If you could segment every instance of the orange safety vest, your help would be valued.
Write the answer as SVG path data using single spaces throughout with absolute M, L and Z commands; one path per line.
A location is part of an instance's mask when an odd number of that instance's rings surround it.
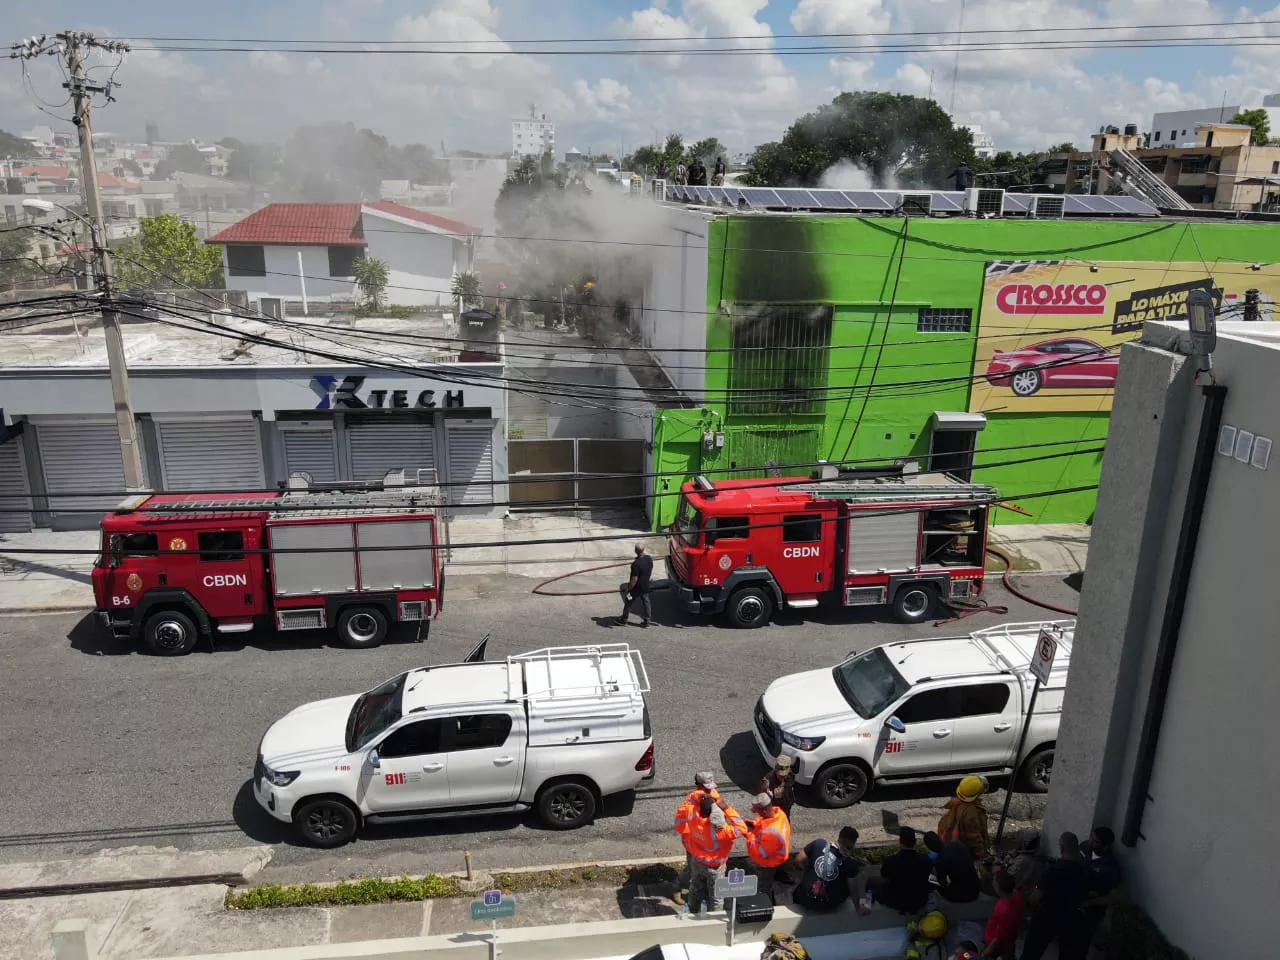
M 687 841 L 685 840 L 686 828 L 695 818 L 699 816 L 700 802 L 702 798 L 707 792 L 699 788 L 687 794 L 685 800 L 677 809 L 674 820 L 674 829 L 681 837 L 687 848 Z M 714 801 L 720 798 L 718 791 L 710 791 L 710 795 Z
M 703 817 L 699 814 L 689 823 L 684 834 L 686 848 L 693 858 L 703 865 L 714 868 L 722 866 L 727 862 L 737 837 L 743 832 L 741 819 L 731 807 L 725 810 L 726 822 L 725 826 L 718 829 L 713 826 L 709 817 Z
M 747 845 L 748 853 L 753 863 L 766 868 L 777 868 L 783 866 L 790 858 L 791 828 L 787 815 L 779 808 L 775 807 L 772 816 L 768 818 L 758 818 L 747 836 Z

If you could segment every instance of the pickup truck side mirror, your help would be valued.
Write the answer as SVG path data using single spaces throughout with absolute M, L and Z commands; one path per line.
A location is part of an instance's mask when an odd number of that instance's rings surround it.
M 885 726 L 889 727 L 894 733 L 903 734 L 906 732 L 906 726 L 897 716 L 889 716 L 885 722 Z
M 374 769 L 379 769 L 381 765 L 380 757 L 376 749 L 374 749 L 369 752 L 368 759 L 369 765 Z

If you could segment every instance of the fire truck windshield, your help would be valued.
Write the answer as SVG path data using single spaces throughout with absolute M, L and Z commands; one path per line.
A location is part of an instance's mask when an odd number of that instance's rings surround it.
M 408 673 L 402 673 L 359 697 L 353 706 L 348 719 L 346 734 L 346 745 L 349 753 L 362 749 L 401 717 L 403 691 Z
M 680 506 L 675 525 L 676 531 L 688 546 L 697 546 L 699 538 L 701 523 L 701 514 L 692 505 L 686 497 L 682 497 Z
M 874 718 L 907 693 L 911 687 L 898 672 L 881 649 L 877 648 L 839 664 L 833 671 L 835 683 L 850 706 L 864 719 Z

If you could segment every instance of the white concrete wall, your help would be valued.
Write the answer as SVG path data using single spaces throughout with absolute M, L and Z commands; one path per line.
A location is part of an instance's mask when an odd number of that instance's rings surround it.
M 356 292 L 354 280 L 329 279 L 328 246 L 264 245 L 266 275 L 262 277 L 235 276 L 227 268 L 227 247 L 223 246 L 224 275 L 228 289 L 247 290 L 251 302 L 264 297 L 276 297 L 288 300 L 302 300 L 302 290 L 299 278 L 298 253 L 302 252 L 302 272 L 305 276 L 306 298 L 322 301 L 334 296 L 352 298 Z
M 680 351 L 705 349 L 707 332 L 707 232 L 710 219 L 704 215 L 665 207 L 667 223 L 652 241 L 653 270 L 634 325 L 673 384 L 695 402 L 701 402 L 705 385 L 705 355 Z
M 410 305 L 438 305 L 450 302 L 449 290 L 455 270 L 455 254 L 459 271 L 465 268 L 460 238 L 432 233 L 391 220 L 366 214 L 363 221 L 369 256 L 386 262 L 390 270 L 387 300 L 392 303 Z
M 1127 894 L 1144 907 L 1170 940 L 1193 956 L 1243 956 L 1274 939 L 1270 916 L 1280 892 L 1273 852 L 1280 849 L 1280 829 L 1271 803 L 1280 792 L 1280 766 L 1275 761 L 1274 731 L 1280 708 L 1274 689 L 1280 666 L 1274 575 L 1280 568 L 1280 540 L 1266 532 L 1280 528 L 1280 453 L 1265 470 L 1215 455 L 1141 834 L 1134 848 L 1120 847 Z M 1066 828 L 1086 835 L 1093 823 L 1108 824 L 1121 833 L 1204 400 L 1191 382 L 1195 365 L 1165 349 L 1177 334 L 1168 324 L 1147 324 L 1143 345 L 1125 347 L 1081 605 L 1047 822 L 1050 835 Z M 1280 411 L 1275 404 L 1275 384 L 1280 378 L 1280 337 L 1267 342 L 1220 335 L 1214 359 L 1218 382 L 1228 387 L 1223 423 L 1272 439 L 1280 437 Z

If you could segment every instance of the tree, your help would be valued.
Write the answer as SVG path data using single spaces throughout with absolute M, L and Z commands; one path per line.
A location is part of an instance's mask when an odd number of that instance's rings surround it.
M 1043 180 L 1039 170 L 1044 155 L 1037 153 L 1017 153 L 1010 151 L 1000 151 L 991 159 L 976 158 L 970 163 L 975 175 L 975 185 L 982 187 L 1007 188 L 1037 184 Z M 1047 153 L 1056 153 L 1063 152 L 1060 147 L 1053 147 Z
M 169 149 L 164 159 L 157 163 L 155 174 L 155 179 L 168 179 L 174 172 L 197 173 L 206 173 L 206 160 L 203 154 L 192 144 L 179 144 Z
M 451 286 L 451 294 L 456 302 L 459 313 L 467 309 L 481 306 L 483 302 L 479 278 L 475 273 L 461 272 L 454 275 Z
M 646 172 L 656 169 L 662 157 L 661 151 L 653 146 L 645 145 L 636 149 L 633 154 L 623 158 L 621 162 L 621 169 L 640 172 Z
M 841 160 L 850 161 L 867 171 L 873 183 L 917 187 L 940 187 L 958 163 L 974 159 L 971 132 L 954 126 L 949 115 L 932 100 L 906 95 L 867 91 L 839 94 L 832 102 L 794 122 L 780 141 L 758 147 L 747 167 L 745 181 L 753 185 L 817 185 L 824 172 Z
M 384 261 L 363 255 L 354 262 L 354 274 L 357 285 L 364 297 L 366 309 L 376 311 L 384 305 L 384 294 L 389 281 L 389 267 Z
M 38 152 L 33 144 L 26 140 L 0 129 L 0 159 L 23 159 L 37 156 Z
M 1068 141 L 1056 145 L 1049 148 L 1047 152 L 1051 154 L 1060 153 L 1073 153 L 1078 151 L 1075 143 Z
M 399 150 L 399 162 L 403 178 L 417 184 L 447 184 L 450 180 L 448 169 L 436 157 L 433 151 L 422 143 L 410 143 Z
M 29 229 L 0 229 L 0 287 L 13 284 L 44 275 L 32 250 L 33 231 Z
M 682 134 L 674 133 L 667 136 L 661 155 L 661 162 L 670 170 L 674 170 L 677 165 L 683 162 L 685 151 Z
M 281 152 L 279 146 L 273 143 L 248 142 L 228 137 L 218 141 L 219 145 L 232 150 L 227 169 L 227 179 L 252 184 L 268 184 L 275 180 L 280 170 Z
M 117 273 L 122 286 L 149 289 L 175 289 L 183 287 L 214 289 L 223 287 L 221 248 L 202 244 L 194 226 L 172 214 L 162 214 L 156 217 L 140 219 L 138 233 L 118 246 L 113 255 Z
M 716 137 L 709 137 L 697 141 L 688 148 L 686 154 L 687 163 L 696 158 L 700 158 L 707 166 L 714 166 L 715 160 L 721 156 L 727 159 L 728 151 Z
M 1247 125 L 1252 127 L 1252 142 L 1256 145 L 1263 145 L 1269 142 L 1270 138 L 1269 116 L 1265 108 L 1254 108 L 1256 109 L 1238 111 L 1231 119 L 1230 123 Z
M 120 160 L 118 166 L 120 171 L 124 171 L 122 175 L 140 178 L 145 175 L 140 165 L 133 159 L 126 157 Z

